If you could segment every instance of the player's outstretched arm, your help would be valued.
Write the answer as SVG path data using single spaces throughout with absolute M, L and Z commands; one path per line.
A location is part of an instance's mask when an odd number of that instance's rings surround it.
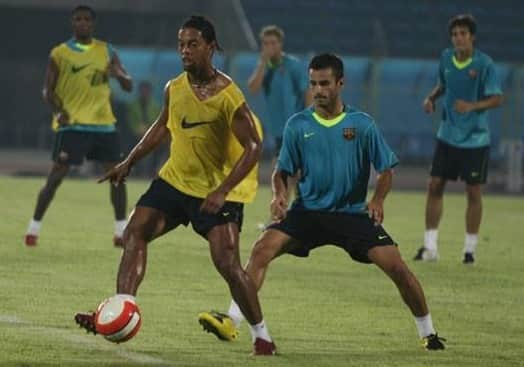
M 169 106 L 169 83 L 165 86 L 164 97 L 164 104 L 160 113 L 156 120 L 145 133 L 139 142 L 135 146 L 124 160 L 107 172 L 102 178 L 98 180 L 99 183 L 107 180 L 116 185 L 125 180 L 129 173 L 132 166 L 141 159 L 159 146 L 169 134 L 167 126 Z
M 244 102 L 234 113 L 231 129 L 236 138 L 244 149 L 243 153 L 229 174 L 217 189 L 209 194 L 201 205 L 201 210 L 210 213 L 217 213 L 224 204 L 227 194 L 245 178 L 254 167 L 260 158 L 262 150 L 262 144 L 261 139 L 257 131 L 256 124 L 247 105 Z
M 118 80 L 120 86 L 124 91 L 131 92 L 133 87 L 133 83 L 132 78 L 127 72 L 123 66 L 117 53 L 115 51 L 111 60 L 108 66 L 108 72 L 109 76 L 114 77 Z
M 377 177 L 375 191 L 372 198 L 368 203 L 368 213 L 370 217 L 374 220 L 376 224 L 382 224 L 384 217 L 384 212 L 383 205 L 386 197 L 392 187 L 393 173 L 393 169 L 387 169 L 380 173 L 379 173 Z

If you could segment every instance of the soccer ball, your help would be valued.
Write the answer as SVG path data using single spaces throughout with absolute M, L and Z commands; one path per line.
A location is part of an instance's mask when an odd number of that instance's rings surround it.
M 109 298 L 105 300 L 99 305 L 95 314 L 95 319 L 96 331 L 102 335 L 107 340 L 116 343 L 126 342 L 136 335 L 141 325 L 141 316 L 138 307 L 134 301 L 118 295 Z

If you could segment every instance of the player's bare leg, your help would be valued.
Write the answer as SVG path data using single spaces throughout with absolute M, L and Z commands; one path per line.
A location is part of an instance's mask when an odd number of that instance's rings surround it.
M 114 210 L 115 222 L 115 229 L 113 241 L 114 245 L 118 247 L 123 247 L 123 236 L 124 230 L 127 224 L 126 218 L 127 202 L 127 193 L 126 186 L 124 182 L 117 185 L 110 184 L 110 197 L 112 205 Z M 108 163 L 103 163 L 103 167 L 106 172 L 110 170 L 110 169 L 117 164 L 113 162 L 106 162 Z
M 129 224 L 126 228 L 124 235 L 124 249 L 119 268 L 117 280 L 117 294 L 128 296 L 133 299 L 136 296 L 137 290 L 144 277 L 146 268 L 147 258 L 147 244 L 155 238 L 160 236 L 176 226 L 169 222 L 164 214 L 156 209 L 145 207 L 137 207 L 131 215 Z M 88 331 L 96 334 L 96 329 L 94 321 L 94 312 L 80 313 L 75 315 L 75 319 L 76 323 Z
M 471 185 L 467 184 L 466 187 L 467 198 L 466 221 L 466 230 L 464 250 L 464 257 L 463 262 L 466 264 L 470 264 L 474 263 L 474 254 L 478 241 L 478 236 L 482 215 L 482 185 L 476 184 Z
M 263 318 L 258 298 L 256 286 L 248 274 L 242 267 L 240 263 L 239 248 L 239 236 L 238 225 L 235 223 L 227 223 L 227 224 L 216 226 L 211 229 L 207 236 L 210 246 L 211 256 L 216 268 L 228 284 L 232 296 L 242 312 L 250 324 L 254 345 L 254 353 L 259 354 L 270 355 L 275 353 L 276 348 L 269 334 Z M 205 319 L 201 319 L 200 321 L 204 328 L 213 328 L 213 324 L 208 324 Z M 237 336 L 233 336 L 230 340 L 235 338 Z
M 390 246 L 378 246 L 374 247 L 368 251 L 368 255 L 369 259 L 386 273 L 393 281 L 397 287 L 403 300 L 409 308 L 415 319 L 419 335 L 422 339 L 427 349 L 445 349 L 434 328 L 421 285 L 402 259 L 396 246 Z
M 431 177 L 428 183 L 425 216 L 425 224 L 424 245 L 418 251 L 414 259 L 417 260 L 428 260 L 433 261 L 438 259 L 438 252 L 437 248 L 438 236 L 438 228 L 443 212 L 443 196 L 446 183 L 446 180 L 440 177 Z
M 65 163 L 54 162 L 44 185 L 38 194 L 37 201 L 34 213 L 25 237 L 25 244 L 29 246 L 33 246 L 37 244 L 37 240 L 40 229 L 41 221 L 53 198 L 58 188 L 69 171 L 69 165 Z

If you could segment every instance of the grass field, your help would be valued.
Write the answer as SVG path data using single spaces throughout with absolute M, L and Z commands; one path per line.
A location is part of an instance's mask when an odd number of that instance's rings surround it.
M 24 248 L 22 240 L 42 179 L 18 179 L 2 177 L 0 181 L 0 360 L 0 366 L 116 366 L 139 365 L 214 366 L 524 366 L 524 198 L 487 196 L 484 202 L 485 213 L 476 264 L 470 267 L 461 265 L 465 196 L 449 194 L 445 200 L 445 214 L 440 233 L 440 262 L 428 264 L 414 263 L 411 259 L 422 238 L 424 194 L 393 192 L 387 200 L 385 226 L 397 241 L 406 260 L 423 285 L 438 332 L 448 339 L 446 351 L 429 353 L 420 347 L 414 323 L 392 283 L 375 267 L 354 263 L 341 251 L 331 247 L 317 249 L 308 260 L 284 256 L 273 264 L 261 296 L 267 323 L 279 349 L 280 357 L 255 359 L 249 356 L 251 347 L 248 327 L 243 324 L 240 341 L 224 343 L 201 331 L 195 316 L 201 310 L 226 308 L 230 301 L 225 284 L 213 269 L 205 241 L 184 227 L 154 242 L 150 248 L 147 274 L 137 296 L 143 317 L 142 328 L 136 338 L 126 344 L 115 345 L 82 332 L 73 322 L 73 313 L 95 308 L 98 302 L 114 293 L 116 271 L 121 253 L 111 243 L 113 222 L 107 186 L 88 181 L 65 180 L 46 216 L 38 248 Z M 243 261 L 247 258 L 251 244 L 258 235 L 256 224 L 266 218 L 269 190 L 262 189 L 255 204 L 247 207 L 241 245 Z M 133 204 L 149 183 L 140 181 L 129 184 L 129 202 Z

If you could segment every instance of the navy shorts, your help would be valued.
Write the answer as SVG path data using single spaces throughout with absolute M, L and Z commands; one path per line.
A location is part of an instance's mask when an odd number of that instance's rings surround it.
M 440 177 L 449 180 L 455 181 L 459 179 L 469 184 L 485 184 L 487 180 L 489 155 L 489 146 L 474 148 L 461 148 L 452 146 L 438 139 L 433 158 L 430 175 L 433 177 Z
M 53 162 L 75 165 L 79 165 L 83 163 L 84 159 L 102 162 L 118 162 L 122 157 L 118 132 L 90 132 L 66 130 L 57 132 L 55 138 L 52 156 Z
M 175 227 L 181 224 L 187 226 L 190 222 L 193 228 L 198 234 L 207 239 L 208 232 L 215 226 L 232 222 L 237 224 L 240 232 L 243 220 L 243 204 L 235 202 L 226 201 L 224 205 L 219 212 L 215 214 L 205 213 L 200 211 L 200 206 L 204 200 L 199 198 L 188 195 L 180 191 L 165 181 L 160 178 L 153 180 L 147 191 L 141 196 L 136 205 L 138 207 L 148 207 L 156 209 L 162 212 L 168 217 Z
M 368 257 L 368 251 L 372 248 L 378 246 L 397 245 L 381 225 L 375 225 L 374 221 L 367 215 L 301 210 L 288 210 L 285 220 L 271 224 L 268 228 L 278 230 L 287 234 L 298 242 L 298 246 L 291 249 L 289 253 L 296 256 L 305 257 L 309 256 L 309 252 L 314 249 L 326 245 L 331 244 L 344 249 L 356 262 L 371 263 Z

